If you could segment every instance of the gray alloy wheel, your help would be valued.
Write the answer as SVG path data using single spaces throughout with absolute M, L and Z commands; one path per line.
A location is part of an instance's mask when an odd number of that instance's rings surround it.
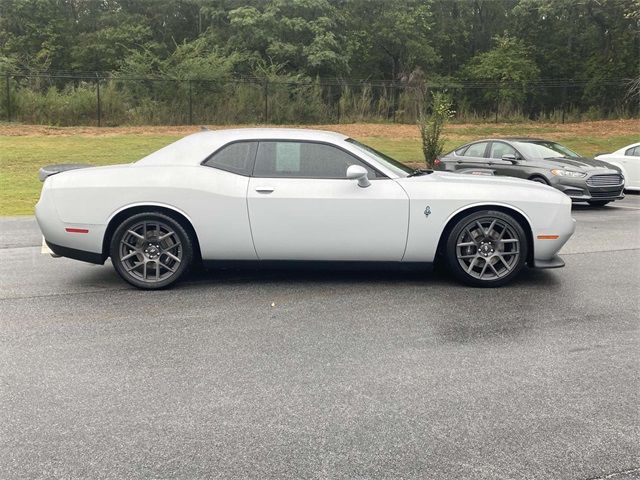
M 160 213 L 141 213 L 133 216 L 123 222 L 117 229 L 112 237 L 110 253 L 114 267 L 121 277 L 134 286 L 145 289 L 157 289 L 165 287 L 177 281 L 189 267 L 193 256 L 193 248 L 188 234 L 180 224 L 170 217 Z
M 456 277 L 466 283 L 475 286 L 499 286 L 506 283 L 516 276 L 526 262 L 528 249 L 527 238 L 520 224 L 512 217 L 504 213 L 496 211 L 481 211 L 469 215 L 461 219 L 454 227 L 447 242 L 447 255 L 449 266 Z

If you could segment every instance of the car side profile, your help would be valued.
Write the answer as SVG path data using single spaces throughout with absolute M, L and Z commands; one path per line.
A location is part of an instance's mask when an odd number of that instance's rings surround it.
M 625 178 L 625 190 L 634 191 L 640 191 L 640 143 L 635 143 L 626 146 L 614 152 L 607 154 L 601 154 L 595 157 L 596 160 L 604 161 L 620 169 Z
M 190 135 L 134 163 L 104 167 L 68 166 L 44 168 L 41 173 L 44 183 L 36 211 L 37 221 L 51 250 L 58 255 L 99 264 L 110 258 L 120 277 L 135 286 L 147 289 L 163 288 L 177 281 L 195 261 L 213 265 L 228 261 L 255 262 L 301 261 L 342 262 L 381 262 L 428 265 L 442 259 L 458 279 L 473 286 L 500 286 L 512 280 L 523 267 L 551 268 L 565 265 L 557 253 L 574 231 L 570 198 L 547 186 L 516 179 L 472 176 L 414 170 L 369 147 L 341 134 L 312 130 L 267 128 L 205 131 Z
M 570 197 L 573 202 L 586 202 L 593 206 L 603 206 L 612 201 L 624 198 L 623 190 L 625 185 L 625 178 L 620 168 L 603 161 L 583 157 L 557 142 L 542 139 L 524 138 L 504 138 L 500 139 L 486 139 L 472 142 L 455 149 L 435 161 L 435 169 L 464 173 L 470 173 L 516 177 L 552 186 Z

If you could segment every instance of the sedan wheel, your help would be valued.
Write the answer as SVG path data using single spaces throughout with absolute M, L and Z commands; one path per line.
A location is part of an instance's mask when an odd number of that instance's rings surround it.
M 454 227 L 447 242 L 447 257 L 452 271 L 459 279 L 468 284 L 476 286 L 498 286 L 506 283 L 516 276 L 526 261 L 528 248 L 526 236 L 521 226 L 513 217 L 498 211 L 480 211 L 461 219 Z
M 193 249 L 188 235 L 182 226 L 170 217 L 159 213 L 143 213 L 131 217 L 119 226 L 112 238 L 110 255 L 115 268 L 123 279 L 137 287 L 145 289 L 156 289 L 165 287 L 175 282 L 188 268 L 191 262 Z

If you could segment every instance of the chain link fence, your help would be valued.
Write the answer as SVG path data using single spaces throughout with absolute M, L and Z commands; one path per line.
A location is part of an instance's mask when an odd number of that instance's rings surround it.
M 382 81 L 327 79 L 308 81 L 251 78 L 221 79 L 177 79 L 154 77 L 128 77 L 101 74 L 53 73 L 26 73 L 4 72 L 0 88 L 0 119 L 28 124 L 114 126 L 125 125 L 248 124 L 323 124 L 361 122 L 382 122 L 415 123 L 433 91 L 444 91 L 450 96 L 457 121 L 494 121 L 545 120 L 562 122 L 589 119 L 635 117 L 640 113 L 640 97 L 630 94 L 631 79 L 600 81 L 595 88 L 591 82 L 571 80 L 541 80 L 528 84 L 503 82 L 409 83 Z

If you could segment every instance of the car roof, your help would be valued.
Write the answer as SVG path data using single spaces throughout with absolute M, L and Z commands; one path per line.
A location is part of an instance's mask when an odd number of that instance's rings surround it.
M 223 139 L 226 141 L 245 140 L 260 139 L 283 139 L 340 141 L 349 137 L 336 132 L 312 129 L 298 128 L 240 128 L 236 129 L 204 130 L 189 136 L 205 136 L 212 139 Z
M 349 137 L 336 132 L 299 128 L 240 128 L 238 129 L 204 130 L 187 136 L 141 159 L 135 163 L 143 165 L 150 164 L 156 165 L 165 164 L 199 164 L 214 151 L 227 144 L 235 141 L 252 140 L 294 140 L 324 142 L 336 144 L 342 142 Z

